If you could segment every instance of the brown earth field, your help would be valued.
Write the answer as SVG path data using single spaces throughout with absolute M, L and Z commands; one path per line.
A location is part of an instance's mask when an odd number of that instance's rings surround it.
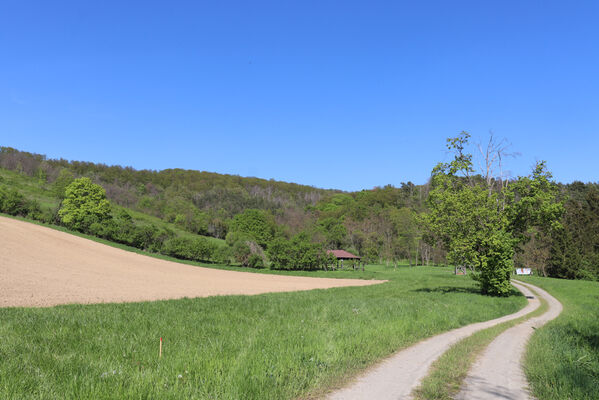
M 159 259 L 119 249 L 46 227 L 0 216 L 0 307 L 41 307 L 75 303 L 133 302 L 219 295 L 249 295 L 273 292 L 295 291 L 338 287 L 371 285 L 384 281 L 368 280 L 318 278 L 287 276 L 231 271 L 199 267 Z

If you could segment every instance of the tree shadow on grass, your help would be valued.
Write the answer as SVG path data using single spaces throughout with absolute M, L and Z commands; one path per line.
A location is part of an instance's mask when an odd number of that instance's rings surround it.
M 422 288 L 413 290 L 414 292 L 431 293 L 439 293 L 443 294 L 456 293 L 463 293 L 472 294 L 483 295 L 480 288 L 472 287 L 465 287 L 443 286 L 432 288 Z M 521 292 L 514 288 L 513 287 L 507 297 L 518 296 L 524 296 Z

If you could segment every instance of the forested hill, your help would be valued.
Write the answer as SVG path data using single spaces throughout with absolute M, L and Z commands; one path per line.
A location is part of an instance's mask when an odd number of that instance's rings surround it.
M 109 218 L 72 229 L 143 249 L 195 260 L 239 263 L 245 266 L 265 266 L 293 269 L 322 268 L 326 249 L 344 249 L 361 256 L 367 261 L 395 263 L 399 260 L 412 264 L 451 263 L 447 235 L 459 234 L 447 218 L 453 213 L 458 227 L 467 217 L 478 218 L 472 223 L 484 223 L 481 202 L 465 206 L 466 197 L 439 213 L 437 222 L 431 220 L 434 193 L 442 189 L 432 181 L 424 185 L 402 183 L 400 187 L 387 186 L 351 193 L 271 180 L 178 169 L 154 171 L 76 161 L 56 160 L 6 147 L 0 147 L 0 212 L 25 216 L 45 222 L 68 226 L 59 215 L 64 205 L 65 189 L 83 176 L 103 188 L 112 207 Z M 548 171 L 543 173 L 506 181 L 474 175 L 448 186 L 456 196 L 471 193 L 496 193 L 502 207 L 491 204 L 489 210 L 509 221 L 508 232 L 515 241 L 514 266 L 530 266 L 542 274 L 565 278 L 599 280 L 599 185 L 595 183 L 556 184 Z M 554 221 L 545 220 L 538 215 L 543 205 L 553 213 Z M 220 248 L 204 247 L 206 240 Z M 440 197 L 445 201 L 452 199 L 446 192 Z M 465 231 L 472 231 L 472 227 L 464 226 Z
M 130 167 L 110 166 L 88 162 L 50 159 L 43 155 L 25 152 L 7 147 L 0 147 L 0 168 L 20 172 L 29 176 L 38 178 L 45 183 L 65 186 L 72 178 L 85 176 L 104 187 L 110 201 L 116 204 L 155 216 L 170 222 L 175 222 L 192 232 L 223 238 L 226 233 L 226 221 L 246 209 L 261 209 L 271 212 L 280 222 L 291 226 L 298 225 L 298 213 L 302 213 L 306 206 L 314 205 L 324 197 L 340 191 L 320 189 L 310 186 L 278 181 L 192 170 L 168 169 L 160 171 L 144 170 L 136 170 Z
M 111 203 L 146 216 L 151 216 L 186 232 L 223 239 L 230 233 L 235 217 L 249 210 L 262 211 L 262 219 L 267 220 L 273 237 L 290 238 L 300 233 L 328 248 L 342 248 L 367 257 L 372 260 L 387 260 L 408 259 L 412 262 L 441 262 L 443 251 L 425 243 L 417 225 L 417 217 L 425 208 L 428 186 L 418 186 L 408 182 L 397 188 L 390 186 L 351 193 L 271 180 L 176 169 L 159 171 L 137 170 L 129 167 L 109 166 L 87 162 L 48 159 L 43 155 L 29 153 L 6 147 L 0 147 L 0 170 L 19 174 L 4 178 L 4 186 L 21 191 L 25 196 L 41 203 L 43 214 L 39 219 L 60 224 L 57 214 L 65 189 L 75 178 L 87 177 L 104 188 Z

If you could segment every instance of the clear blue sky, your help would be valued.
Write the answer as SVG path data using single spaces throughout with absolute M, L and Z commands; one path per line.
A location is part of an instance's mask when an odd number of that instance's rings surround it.
M 322 187 L 355 190 L 405 181 L 425 183 L 435 163 L 448 159 L 444 146 L 445 138 L 466 130 L 483 139 L 490 130 L 509 139 L 522 155 L 508 164 L 513 175 L 526 175 L 536 160 L 546 159 L 557 181 L 599 181 L 599 1 L 459 1 L 417 2 L 201 1 L 51 1 L 3 0 L 0 4 L 0 144 L 57 157 L 153 169 L 178 167 L 290 181 Z

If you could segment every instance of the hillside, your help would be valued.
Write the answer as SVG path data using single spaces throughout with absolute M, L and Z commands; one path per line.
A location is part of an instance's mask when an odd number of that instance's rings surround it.
M 226 235 L 226 220 L 246 209 L 263 209 L 275 214 L 280 223 L 292 225 L 297 213 L 301 213 L 306 206 L 313 205 L 326 196 L 339 191 L 319 189 L 309 186 L 256 178 L 250 178 L 199 171 L 176 169 L 169 169 L 160 171 L 136 170 L 130 167 L 112 166 L 79 161 L 69 161 L 62 159 L 49 159 L 43 155 L 24 152 L 0 146 L 0 168 L 17 172 L 36 179 L 27 183 L 32 195 L 39 196 L 45 206 L 56 206 L 55 201 L 47 202 L 47 198 L 52 196 L 52 185 L 73 177 L 87 176 L 105 188 L 108 197 L 114 204 L 149 215 L 157 217 L 166 222 L 173 223 L 190 232 L 221 238 Z M 43 191 L 47 196 L 42 197 Z
M 84 176 L 106 189 L 106 196 L 115 207 L 114 215 L 121 209 L 129 214 L 137 225 L 150 225 L 171 230 L 178 235 L 199 235 L 224 240 L 235 215 L 254 209 L 263 211 L 271 221 L 275 236 L 290 237 L 306 231 L 312 239 L 330 248 L 344 248 L 373 260 L 407 259 L 411 262 L 441 262 L 443 255 L 441 249 L 433 249 L 423 241 L 416 225 L 416 215 L 424 209 L 427 192 L 425 187 L 407 183 L 400 188 L 389 186 L 351 193 L 322 189 L 291 183 L 197 171 L 170 169 L 161 171 L 137 170 L 129 167 L 111 166 L 86 162 L 49 159 L 43 155 L 25 152 L 0 146 L 0 183 L 11 189 L 16 189 L 27 198 L 37 201 L 41 205 L 42 221 L 59 223 L 56 216 L 66 185 L 76 178 Z
M 324 249 L 344 249 L 361 256 L 367 261 L 396 263 L 402 260 L 410 264 L 447 264 L 447 248 L 442 237 L 424 223 L 429 214 L 431 184 L 415 185 L 410 182 L 351 193 L 291 183 L 190 170 L 172 169 L 154 171 L 76 161 L 59 160 L 0 146 L 0 194 L 12 191 L 22 209 L 3 212 L 61 225 L 58 213 L 66 188 L 75 178 L 86 177 L 103 188 L 112 206 L 110 225 L 96 227 L 87 233 L 138 248 L 185 259 L 260 267 L 277 265 L 283 269 L 315 269 L 326 265 Z M 599 280 L 599 184 L 577 182 L 561 184 L 550 181 L 551 174 L 547 173 L 548 183 L 544 190 L 550 190 L 560 222 L 549 230 L 536 224 L 534 212 L 527 211 L 515 219 L 511 228 L 519 241 L 514 259 L 516 265 L 527 265 L 544 275 L 573 279 Z M 491 179 L 489 187 L 498 194 L 510 186 L 513 205 L 536 190 L 530 175 L 506 182 Z M 468 185 L 485 186 L 485 177 L 475 174 Z M 517 225 L 530 226 L 518 233 Z M 307 254 L 302 260 L 293 260 Z

